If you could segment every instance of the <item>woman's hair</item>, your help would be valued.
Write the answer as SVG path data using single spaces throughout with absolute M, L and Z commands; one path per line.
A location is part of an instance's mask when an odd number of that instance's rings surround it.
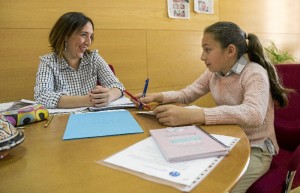
M 94 25 L 91 19 L 83 14 L 84 13 L 76 12 L 68 12 L 61 16 L 57 21 L 53 27 L 49 35 L 49 40 L 50 46 L 52 51 L 58 54 L 59 58 L 62 58 L 64 50 L 65 50 L 65 42 L 66 38 L 69 38 L 73 33 L 77 33 L 81 31 L 85 25 L 89 22 L 93 25 L 92 26 L 94 31 Z
M 275 67 L 269 60 L 265 55 L 263 47 L 260 42 L 256 35 L 252 34 L 253 33 L 248 34 L 243 31 L 239 26 L 231 22 L 218 22 L 207 27 L 204 31 L 204 33 L 209 33 L 213 34 L 215 40 L 220 43 L 220 44 L 223 49 L 228 47 L 232 43 L 236 48 L 238 53 L 237 56 L 239 58 L 246 53 L 248 53 L 249 60 L 257 63 L 267 70 L 268 75 L 271 89 L 272 98 L 277 102 L 280 107 L 285 107 L 288 103 L 288 99 L 287 94 L 294 90 L 286 88 L 282 85 L 282 81 L 279 78 Z M 248 39 L 248 47 L 247 44 L 246 39 Z

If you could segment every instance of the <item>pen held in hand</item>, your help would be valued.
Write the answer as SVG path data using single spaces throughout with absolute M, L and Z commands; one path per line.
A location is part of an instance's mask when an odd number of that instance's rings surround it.
M 142 97 L 145 97 L 146 95 L 147 90 L 149 81 L 149 78 L 147 78 L 145 82 L 144 89 L 143 90 Z M 140 111 L 142 108 L 142 104 L 140 104 L 138 108 Z
M 54 116 L 55 115 L 51 115 L 47 120 L 46 124 L 44 126 L 45 128 L 48 127 Z
M 139 103 L 150 110 L 150 107 L 146 104 L 139 101 L 139 99 L 134 96 L 126 90 L 123 91 L 128 95 L 135 101 Z

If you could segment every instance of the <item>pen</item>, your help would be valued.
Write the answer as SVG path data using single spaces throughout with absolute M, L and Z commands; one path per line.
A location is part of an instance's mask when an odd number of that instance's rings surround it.
M 52 120 L 54 116 L 55 115 L 51 115 L 48 120 L 44 126 L 45 128 L 49 125 Z
M 126 90 L 123 91 L 128 95 L 135 101 L 142 104 L 144 106 L 149 109 L 151 108 L 146 104 L 139 101 L 139 99 L 138 99 Z
M 146 95 L 147 90 L 148 86 L 149 78 L 147 78 L 145 82 L 144 89 L 143 90 L 142 97 L 145 97 Z M 140 111 L 142 108 L 142 104 L 140 104 L 138 108 Z

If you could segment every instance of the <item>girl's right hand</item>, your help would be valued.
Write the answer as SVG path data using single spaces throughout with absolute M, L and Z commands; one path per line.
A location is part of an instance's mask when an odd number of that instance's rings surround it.
M 152 93 L 146 94 L 145 98 L 144 96 L 143 98 L 141 93 L 139 94 L 136 95 L 136 96 L 141 102 L 146 103 L 154 102 L 161 103 L 163 102 L 163 94 L 161 93 Z

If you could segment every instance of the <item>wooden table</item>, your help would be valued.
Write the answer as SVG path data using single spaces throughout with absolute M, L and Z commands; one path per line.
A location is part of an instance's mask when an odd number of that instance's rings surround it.
M 11 150 L 8 156 L 0 161 L 0 193 L 100 193 L 176 193 L 181 192 L 176 189 L 171 187 L 146 180 L 131 174 L 117 170 L 95 163 L 95 161 L 101 160 L 149 136 L 149 129 L 163 128 L 154 116 L 144 115 L 135 115 L 135 109 L 130 109 L 131 113 L 143 129 L 145 133 L 127 135 L 103 137 L 63 141 L 62 139 L 68 118 L 68 115 L 58 115 L 54 117 L 50 125 L 46 128 L 44 127 L 45 121 L 24 125 L 25 141 L 17 147 Z M 196 193 L 204 192 L 215 193 L 228 192 L 235 184 L 245 170 L 249 161 L 250 149 L 248 139 L 240 127 L 233 125 L 220 125 L 216 126 L 201 126 L 210 133 L 227 135 L 241 138 L 240 140 L 232 150 L 201 183 L 190 192 Z

